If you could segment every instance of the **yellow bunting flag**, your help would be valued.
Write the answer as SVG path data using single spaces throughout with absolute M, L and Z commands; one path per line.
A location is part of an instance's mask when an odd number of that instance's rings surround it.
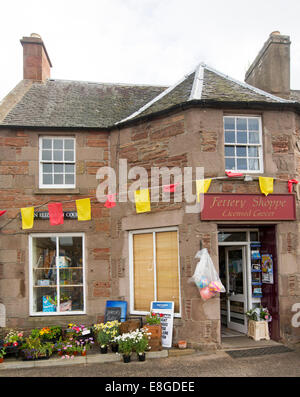
M 134 192 L 135 198 L 136 208 L 136 212 L 139 213 L 147 212 L 151 211 L 150 200 L 149 189 L 142 189 Z
M 82 199 L 76 200 L 76 205 L 77 211 L 78 221 L 86 221 L 91 220 L 91 206 L 90 199 L 88 198 L 86 199 Z
M 209 189 L 211 183 L 211 179 L 205 179 L 201 180 L 196 180 L 196 185 L 197 197 L 197 201 L 200 202 L 200 196 L 199 198 L 200 193 L 207 193 L 207 192 Z
M 273 193 L 273 181 L 274 179 L 270 177 L 259 177 L 259 183 L 261 192 L 266 196 L 271 193 Z
M 22 229 L 29 229 L 33 228 L 34 218 L 34 207 L 30 207 L 26 208 L 21 208 L 22 224 Z

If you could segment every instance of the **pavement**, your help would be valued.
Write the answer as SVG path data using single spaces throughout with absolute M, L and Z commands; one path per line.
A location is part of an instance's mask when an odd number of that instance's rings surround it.
M 134 377 L 189 377 L 240 377 L 269 378 L 295 377 L 300 379 L 300 346 L 296 346 L 293 351 L 276 354 L 268 354 L 261 356 L 255 356 L 239 358 L 233 358 L 226 353 L 228 350 L 251 349 L 274 346 L 283 346 L 273 341 L 261 341 L 257 342 L 249 338 L 232 337 L 234 338 L 224 338 L 221 349 L 214 351 L 201 351 L 193 349 L 166 349 L 156 352 L 147 352 L 146 362 L 139 362 L 133 353 L 131 363 L 124 364 L 121 356 L 115 353 L 100 354 L 97 349 L 88 352 L 87 356 L 66 360 L 54 355 L 48 360 L 25 361 L 7 357 L 0 366 L 0 377 L 8 382 L 10 378 L 18 379 L 31 377 L 40 378 L 73 378 L 77 377 L 100 378 L 108 382 L 111 378 Z

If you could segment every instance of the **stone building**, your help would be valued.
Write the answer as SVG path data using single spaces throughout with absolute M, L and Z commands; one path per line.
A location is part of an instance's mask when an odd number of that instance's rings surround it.
M 299 328 L 293 326 L 293 305 L 300 300 L 299 229 L 298 185 L 293 185 L 292 193 L 288 191 L 288 180 L 299 179 L 300 166 L 299 137 L 300 91 L 290 90 L 289 37 L 273 31 L 246 74 L 245 82 L 239 82 L 202 63 L 172 87 L 164 87 L 57 80 L 50 77 L 51 62 L 42 39 L 36 35 L 21 39 L 24 56 L 24 79 L 3 100 L 0 107 L 0 209 L 8 211 L 0 218 L 0 302 L 5 311 L 6 326 L 24 328 L 72 322 L 90 324 L 103 320 L 106 300 L 126 300 L 128 316 L 144 316 L 149 312 L 151 300 L 174 301 L 175 309 L 173 341 L 185 338 L 191 346 L 207 349 L 220 347 L 222 328 L 246 333 L 245 311 L 260 304 L 269 308 L 273 318 L 270 329 L 273 340 L 299 341 Z M 135 202 L 117 199 L 116 207 L 107 208 L 96 197 L 98 184 L 97 171 L 108 165 L 116 171 L 117 188 L 129 186 L 134 178 L 122 179 L 132 167 L 143 167 L 150 174 L 151 168 L 204 168 L 204 177 L 212 179 L 208 194 L 204 194 L 204 207 L 201 213 L 188 213 L 185 201 L 176 200 L 183 189 L 183 182 L 168 202 L 164 200 L 161 188 L 157 190 L 159 201 L 151 200 L 151 212 L 136 213 Z M 202 247 L 207 249 L 227 291 L 204 302 L 191 278 L 198 260 L 194 256 Z M 253 279 L 252 255 L 253 246 L 271 260 L 272 278 Z M 80 222 L 76 219 L 75 200 L 92 196 L 92 221 Z M 47 215 L 47 204 L 51 202 L 62 202 L 65 216 L 64 225 L 50 226 Z M 34 206 L 36 211 L 34 225 L 31 230 L 21 230 L 20 208 Z M 258 176 L 274 177 L 274 192 L 266 197 L 260 192 Z M 54 257 L 63 258 L 68 267 L 58 268 Z M 226 171 L 239 172 L 242 176 L 228 177 Z M 54 301 L 59 295 L 61 306 Z

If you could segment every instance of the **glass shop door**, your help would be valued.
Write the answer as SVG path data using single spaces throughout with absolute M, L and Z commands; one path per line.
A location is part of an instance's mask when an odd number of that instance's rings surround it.
M 225 247 L 226 286 L 227 322 L 227 327 L 242 333 L 247 333 L 247 322 L 245 314 L 247 310 L 247 293 L 246 254 L 246 246 L 231 247 Z

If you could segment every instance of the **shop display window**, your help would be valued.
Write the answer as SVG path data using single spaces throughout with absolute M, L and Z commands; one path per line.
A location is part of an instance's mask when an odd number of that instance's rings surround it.
M 84 236 L 81 234 L 60 234 L 58 235 L 34 235 L 30 236 L 30 256 L 31 268 L 30 287 L 31 295 L 30 310 L 32 314 L 49 315 L 83 313 L 85 309 L 84 289 Z

